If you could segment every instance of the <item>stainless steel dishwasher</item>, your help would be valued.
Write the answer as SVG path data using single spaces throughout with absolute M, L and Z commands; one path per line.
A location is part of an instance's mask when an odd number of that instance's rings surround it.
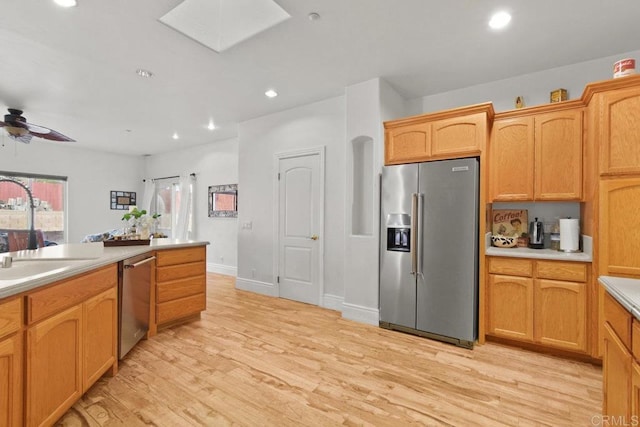
M 145 335 L 149 328 L 150 304 L 150 293 L 153 270 L 155 265 L 155 258 L 150 252 L 119 262 L 119 359 L 123 358 Z

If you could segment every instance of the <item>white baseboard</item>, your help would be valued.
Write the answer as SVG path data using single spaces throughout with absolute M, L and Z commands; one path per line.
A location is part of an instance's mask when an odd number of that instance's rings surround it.
M 347 319 L 352 320 L 359 322 L 376 326 L 379 326 L 379 310 L 371 308 L 348 303 L 342 303 L 342 317 Z
M 321 306 L 325 308 L 338 311 L 342 311 L 342 306 L 345 298 L 336 295 L 328 294 L 324 294 L 322 299 Z
M 237 267 L 229 266 L 221 264 L 207 263 L 206 268 L 207 272 L 208 272 L 237 277 Z
M 273 284 L 254 280 L 237 277 L 236 280 L 236 288 L 240 290 L 248 291 L 253 292 L 264 295 L 276 297 L 278 296 L 278 290 Z

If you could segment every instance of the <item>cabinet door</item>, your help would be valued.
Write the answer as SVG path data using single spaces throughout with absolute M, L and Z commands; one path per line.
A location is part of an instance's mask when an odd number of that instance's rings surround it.
M 431 156 L 440 157 L 455 155 L 474 154 L 478 154 L 484 145 L 487 135 L 487 121 L 486 114 L 482 113 L 480 114 L 474 114 L 436 121 L 431 124 Z
M 540 115 L 535 117 L 535 200 L 580 200 L 582 196 L 582 181 L 583 109 L 554 112 Z
M 631 383 L 631 371 L 632 359 L 631 355 L 606 322 L 604 328 L 603 379 L 603 414 L 609 416 L 622 417 L 629 421 L 631 401 L 630 397 Z
M 81 353 L 82 349 L 82 305 L 77 305 L 65 311 L 34 325 L 27 330 L 26 339 L 26 381 L 25 386 L 26 426 L 51 425 L 71 407 L 75 401 L 82 396 L 82 381 L 81 377 L 82 367 Z
M 533 278 L 508 276 L 489 274 L 489 332 L 494 335 L 526 341 L 533 341 Z
M 104 373 L 116 363 L 117 357 L 117 289 L 113 288 L 90 299 L 83 304 L 83 329 L 84 333 L 83 370 L 83 391 L 87 391 Z
M 600 268 L 599 275 L 627 275 L 640 277 L 640 257 L 636 255 L 640 252 L 640 194 L 640 178 L 627 178 L 629 179 L 600 180 L 600 218 L 599 222 L 600 252 Z
M 632 364 L 632 377 L 631 382 L 632 386 L 631 391 L 631 419 L 640 420 L 640 366 L 635 360 Z
M 490 191 L 492 200 L 497 201 L 533 200 L 534 194 L 534 128 L 532 116 L 512 119 L 496 120 L 493 125 L 489 152 Z
M 21 334 L 18 333 L 0 340 L 0 426 L 13 426 L 18 427 L 23 425 L 22 420 L 22 345 Z
M 423 123 L 394 128 L 386 130 L 385 159 L 385 165 L 417 162 L 427 160 L 430 155 L 430 137 L 429 132 L 431 124 Z
M 601 120 L 599 136 L 600 154 L 600 174 L 640 174 L 640 168 L 640 120 L 640 87 L 613 91 L 603 94 L 600 103 L 600 116 Z
M 587 303 L 585 283 L 559 281 L 543 279 L 536 279 L 535 284 L 535 310 L 534 314 L 535 322 L 535 341 L 548 346 L 582 352 L 586 351 L 586 309 Z

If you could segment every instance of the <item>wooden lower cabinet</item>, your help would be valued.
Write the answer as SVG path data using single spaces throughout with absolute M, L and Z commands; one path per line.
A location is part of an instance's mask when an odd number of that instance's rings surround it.
M 34 324 L 26 330 L 26 426 L 51 425 L 71 407 L 94 382 L 117 363 L 117 289 L 115 286 L 95 296 L 60 313 Z
M 23 354 L 22 349 L 22 341 L 20 333 L 16 333 L 8 337 L 0 338 L 0 427 L 13 426 L 17 427 L 22 425 L 22 358 Z
M 640 365 L 635 361 L 632 362 L 631 375 L 631 419 L 640 420 Z
M 22 426 L 22 409 L 23 399 L 22 395 L 23 375 L 23 348 L 22 331 L 23 307 L 21 298 L 11 298 L 0 303 L 0 427 Z
M 605 323 L 604 328 L 603 374 L 603 414 L 614 417 L 623 417 L 623 419 L 629 420 L 631 408 L 631 379 L 632 357 L 630 353 L 611 327 L 609 323 Z
M 196 316 L 202 311 L 206 309 L 206 246 L 200 247 L 191 247 L 157 251 L 156 274 L 156 311 L 155 316 L 157 324 L 161 327 L 169 324 Z
M 587 353 L 587 311 L 587 285 L 588 281 L 586 264 L 582 263 L 524 259 L 489 257 L 488 308 L 487 312 L 488 334 L 492 336 L 522 341 L 559 349 L 583 353 Z
M 83 347 L 83 390 L 87 390 L 107 371 L 116 364 L 117 354 L 117 336 L 118 312 L 117 289 L 113 288 L 94 297 L 83 304 L 83 330 L 84 334 Z
M 82 380 L 82 305 L 77 305 L 39 323 L 29 328 L 26 334 L 26 426 L 32 426 L 51 425 L 71 407 L 83 395 Z
M 527 341 L 533 341 L 533 300 L 534 296 L 533 287 L 533 282 L 532 278 L 498 275 L 490 274 L 489 279 L 489 332 L 497 336 Z
M 535 279 L 535 315 L 535 341 L 548 346 L 583 352 L 587 350 L 586 330 L 587 326 L 586 314 L 587 306 L 586 287 L 585 283 L 560 281 L 544 279 Z

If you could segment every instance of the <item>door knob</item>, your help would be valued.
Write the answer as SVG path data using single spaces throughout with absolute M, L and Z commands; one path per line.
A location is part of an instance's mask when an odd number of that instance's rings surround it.
M 311 236 L 310 239 L 316 241 L 314 240 L 318 240 L 319 236 L 314 234 L 314 235 Z

